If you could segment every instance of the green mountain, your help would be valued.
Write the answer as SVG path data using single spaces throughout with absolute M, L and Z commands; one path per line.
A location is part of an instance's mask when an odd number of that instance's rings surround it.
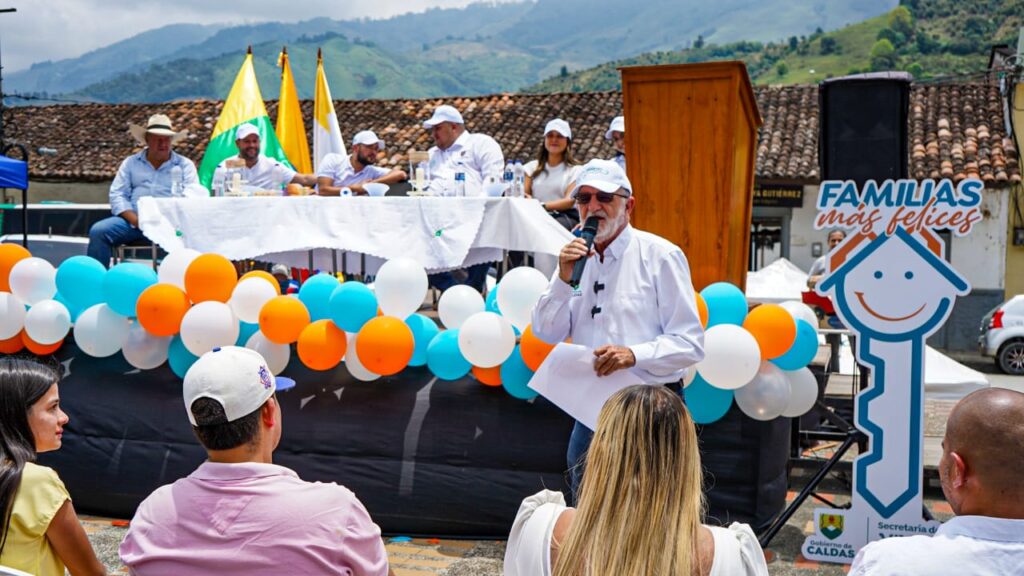
M 315 59 L 308 57 L 314 43 L 323 42 L 332 92 L 338 98 L 422 97 L 514 91 L 565 70 L 574 70 L 652 50 L 678 51 L 702 37 L 723 44 L 740 40 L 769 41 L 863 20 L 891 9 L 898 0 L 807 0 L 799 3 L 786 0 L 653 0 L 629 3 L 618 0 L 538 0 L 534 1 L 475 3 L 461 9 L 433 9 L 386 19 L 338 21 L 323 17 L 296 23 L 273 22 L 211 29 L 193 41 L 182 33 L 165 35 L 165 44 L 158 52 L 136 44 L 141 36 L 102 49 L 112 57 L 121 52 L 125 61 L 117 66 L 91 66 L 89 84 L 63 82 L 81 64 L 72 58 L 38 70 L 29 83 L 20 71 L 4 79 L 9 91 L 45 91 L 51 95 L 72 92 L 72 97 L 114 102 L 158 101 L 179 98 L 223 98 L 247 45 L 252 43 L 261 62 L 257 67 L 265 97 L 272 98 L 278 93 L 278 76 L 273 64 L 281 44 L 288 44 L 300 96 L 311 97 L 312 83 L 302 84 L 314 74 Z
M 699 38 L 692 49 L 650 52 L 570 73 L 568 69 L 537 84 L 524 88 L 524 92 L 543 93 L 620 89 L 619 67 L 700 62 L 716 60 L 743 60 L 754 83 L 767 84 L 813 83 L 829 77 L 878 70 L 907 70 L 920 80 L 949 76 L 967 76 L 985 71 L 991 45 L 1003 43 L 1015 45 L 1019 28 L 1024 24 L 1024 0 L 975 0 L 968 2 L 949 0 L 904 0 L 900 6 L 885 14 L 830 32 L 818 30 L 808 35 L 792 36 L 783 41 L 766 43 L 747 41 L 716 45 Z

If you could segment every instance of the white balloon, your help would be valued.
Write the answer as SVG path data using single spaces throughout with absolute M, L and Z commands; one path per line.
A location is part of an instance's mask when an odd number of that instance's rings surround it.
M 458 329 L 464 322 L 468 318 L 474 314 L 485 310 L 485 302 L 480 293 L 470 286 L 462 285 L 454 285 L 443 292 L 438 303 L 438 314 L 441 321 L 447 329 Z
M 755 377 L 746 385 L 736 390 L 734 398 L 740 409 L 748 416 L 756 420 L 766 421 L 779 417 L 788 404 L 790 395 L 790 384 L 782 370 L 768 361 L 762 363 Z
M 245 347 L 254 350 L 262 355 L 266 362 L 269 369 L 275 376 L 280 374 L 287 366 L 290 360 L 291 349 L 289 344 L 280 344 L 269 341 L 262 332 L 256 331 L 246 342 Z
M 515 334 L 511 324 L 503 317 L 492 312 L 480 312 L 468 318 L 460 327 L 458 336 L 459 348 L 463 355 L 471 364 L 484 368 L 489 368 L 500 365 L 511 355 L 515 347 Z
M 228 305 L 221 302 L 211 301 L 206 301 L 195 305 L 188 310 L 182 319 L 180 330 L 180 335 L 183 343 L 187 350 L 196 356 L 201 356 L 216 347 L 234 345 L 238 337 L 240 328 L 238 320 Z
M 14 337 L 18 335 L 24 326 L 26 312 L 25 303 L 21 301 L 18 297 L 8 292 L 0 292 L 0 340 L 6 340 Z
M 704 345 L 705 358 L 696 365 L 696 369 L 708 384 L 723 389 L 737 389 L 747 384 L 756 375 L 761 364 L 760 350 L 756 340 L 749 332 L 740 326 L 728 324 L 720 324 L 710 328 L 705 332 Z
M 786 301 L 779 304 L 782 308 L 787 310 L 795 319 L 802 319 L 808 322 L 817 332 L 819 328 L 819 319 L 811 308 L 807 305 L 801 302 L 795 301 Z
M 76 344 L 85 353 L 94 357 L 107 357 L 119 352 L 127 338 L 130 328 L 130 323 L 129 319 L 116 313 L 107 304 L 97 304 L 82 312 L 75 322 L 73 332 Z
M 544 274 L 534 268 L 522 266 L 514 268 L 504 275 L 497 287 L 497 303 L 502 315 L 514 326 L 522 332 L 530 324 L 533 311 L 537 302 L 548 286 L 549 280 Z
M 690 366 L 685 372 L 683 378 L 683 387 L 685 388 L 689 386 L 696 379 L 697 373 L 696 367 Z
M 56 294 L 56 286 L 55 282 L 56 270 L 49 262 L 44 259 L 36 257 L 30 257 L 18 261 L 11 269 L 9 275 L 9 282 L 12 293 L 25 303 L 31 306 L 44 300 L 53 299 Z
M 374 285 L 374 291 L 377 297 L 379 306 L 385 315 L 392 316 L 403 320 L 418 310 L 424 301 L 428 286 L 427 275 L 422 265 L 410 258 L 397 258 L 385 262 L 378 271 Z
M 147 332 L 137 321 L 131 325 L 126 339 L 122 347 L 122 353 L 126 361 L 134 367 L 143 370 L 153 369 L 163 364 L 168 358 L 169 347 L 173 337 L 169 336 L 155 336 Z
M 368 382 L 379 379 L 381 376 L 369 371 L 362 363 L 357 354 L 355 345 L 357 333 L 346 333 L 347 341 L 346 353 L 344 359 L 346 367 L 352 377 L 359 381 Z
M 241 281 L 235 286 L 228 304 L 238 319 L 248 323 L 258 323 L 260 311 L 268 301 L 279 295 L 279 290 L 264 279 L 259 277 L 250 277 Z
M 794 371 L 782 371 L 790 385 L 790 393 L 788 402 L 781 415 L 785 417 L 799 417 L 811 410 L 816 403 L 819 391 L 817 380 L 809 368 L 805 367 Z
M 40 344 L 47 345 L 56 343 L 65 338 L 71 327 L 71 320 L 70 313 L 64 305 L 54 300 L 43 300 L 32 306 L 24 316 L 24 328 L 29 338 Z
M 188 267 L 194 259 L 202 253 L 195 250 L 186 248 L 181 248 L 167 255 L 162 261 L 158 270 L 158 279 L 160 283 L 165 283 L 175 285 L 183 290 L 185 289 L 184 280 L 185 273 Z

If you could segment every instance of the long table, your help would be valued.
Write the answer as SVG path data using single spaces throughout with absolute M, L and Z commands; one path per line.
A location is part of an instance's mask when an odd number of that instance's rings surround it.
M 138 202 L 140 230 L 169 253 L 184 248 L 220 254 L 232 260 L 256 259 L 306 267 L 312 250 L 315 268 L 329 269 L 335 251 L 363 254 L 381 260 L 410 256 L 432 273 L 480 263 L 500 260 L 505 249 L 556 255 L 573 236 L 546 214 L 538 201 L 522 198 L 354 197 L 305 197 L 171 198 L 144 197 Z

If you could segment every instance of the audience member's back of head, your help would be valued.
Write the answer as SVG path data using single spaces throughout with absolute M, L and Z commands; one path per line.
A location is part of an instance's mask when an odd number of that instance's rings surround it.
M 978 514 L 990 516 L 1016 517 L 1024 511 L 1020 496 L 1024 493 L 1024 394 L 1012 390 L 989 388 L 969 394 L 955 406 L 948 419 L 940 471 L 947 499 L 957 514 Z M 972 479 L 971 483 L 965 483 L 961 475 Z
M 555 576 L 590 574 L 691 574 L 697 562 L 697 544 L 703 505 L 701 467 L 694 425 L 679 396 L 663 386 L 638 385 L 619 391 L 608 400 L 601 411 L 593 440 L 589 450 L 576 513 L 568 537 L 559 549 Z
M 193 426 L 193 431 L 200 443 L 208 450 L 215 450 L 219 451 L 232 449 L 248 444 L 257 444 L 260 432 L 259 419 L 261 408 L 234 421 L 228 421 L 223 407 L 220 402 L 206 397 L 196 399 L 192 404 L 190 411 L 198 424 Z

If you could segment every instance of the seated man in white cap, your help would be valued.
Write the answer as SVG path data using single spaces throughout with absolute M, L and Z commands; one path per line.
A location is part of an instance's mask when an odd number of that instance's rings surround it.
M 186 187 L 198 185 L 197 171 L 193 162 L 171 150 L 171 146 L 187 136 L 187 130 L 175 132 L 167 115 L 157 114 L 149 118 L 145 127 L 129 123 L 129 131 L 137 141 L 145 146 L 143 150 L 126 158 L 121 164 L 109 190 L 109 197 L 112 216 L 93 224 L 89 232 L 88 255 L 96 259 L 105 267 L 109 266 L 113 247 L 141 240 L 145 237 L 138 227 L 137 203 L 139 198 L 146 196 L 169 197 L 176 194 L 183 195 Z
M 500 179 L 505 162 L 501 147 L 492 137 L 482 134 L 476 134 L 466 131 L 463 119 L 458 110 L 449 105 L 440 105 L 434 111 L 432 117 L 423 123 L 424 128 L 430 131 L 435 144 L 429 151 L 430 182 L 428 187 L 435 195 L 446 196 L 454 196 L 459 194 L 455 184 L 456 174 L 461 173 L 465 175 L 465 196 L 480 196 L 483 192 L 482 184 L 489 175 Z
M 469 196 L 479 196 L 483 194 L 483 183 L 487 177 L 499 178 L 504 168 L 504 157 L 500 146 L 492 137 L 482 134 L 473 134 L 466 131 L 463 119 L 459 111 L 450 105 L 440 105 L 434 111 L 432 117 L 423 123 L 424 128 L 429 129 L 436 145 L 429 150 L 430 183 L 427 188 L 437 196 L 454 196 L 462 194 Z M 483 263 L 468 267 L 465 284 L 483 292 L 489 264 Z M 449 271 L 430 275 L 431 284 L 442 291 L 455 284 L 455 279 Z M 463 174 L 464 184 L 456 185 L 457 174 Z
M 278 190 L 290 184 L 297 184 L 311 187 L 316 185 L 316 177 L 311 174 L 301 174 L 278 160 L 267 157 L 261 153 L 261 137 L 257 127 L 249 123 L 243 123 L 235 131 L 235 144 L 239 152 L 237 156 L 223 161 L 216 167 L 213 178 L 213 191 L 222 190 L 232 185 L 227 182 L 229 163 L 237 164 L 241 178 L 249 186 L 264 190 Z
M 282 437 L 282 409 L 275 392 L 294 387 L 294 381 L 272 375 L 263 357 L 253 350 L 233 346 L 217 348 L 198 359 L 186 373 L 183 384 L 184 405 L 193 430 L 209 457 L 191 475 L 157 489 L 140 504 L 118 552 L 131 573 L 140 576 L 183 574 L 257 575 L 284 574 L 328 574 L 358 576 L 384 576 L 390 573 L 386 552 L 379 529 L 357 497 L 349 490 L 334 483 L 305 482 L 294 471 L 273 463 L 273 454 Z
M 624 116 L 616 116 L 611 122 L 609 128 L 605 134 L 605 139 L 611 141 L 616 152 L 615 158 L 610 159 L 617 163 L 626 172 L 625 141 L 625 133 Z
M 407 173 L 399 169 L 388 169 L 376 166 L 380 154 L 386 148 L 384 143 L 372 130 L 363 130 L 353 137 L 351 154 L 347 155 L 332 153 L 324 157 L 317 172 L 318 194 L 324 196 L 339 196 L 347 188 L 351 194 L 366 196 L 367 192 L 363 185 L 369 183 L 393 184 L 407 179 Z

